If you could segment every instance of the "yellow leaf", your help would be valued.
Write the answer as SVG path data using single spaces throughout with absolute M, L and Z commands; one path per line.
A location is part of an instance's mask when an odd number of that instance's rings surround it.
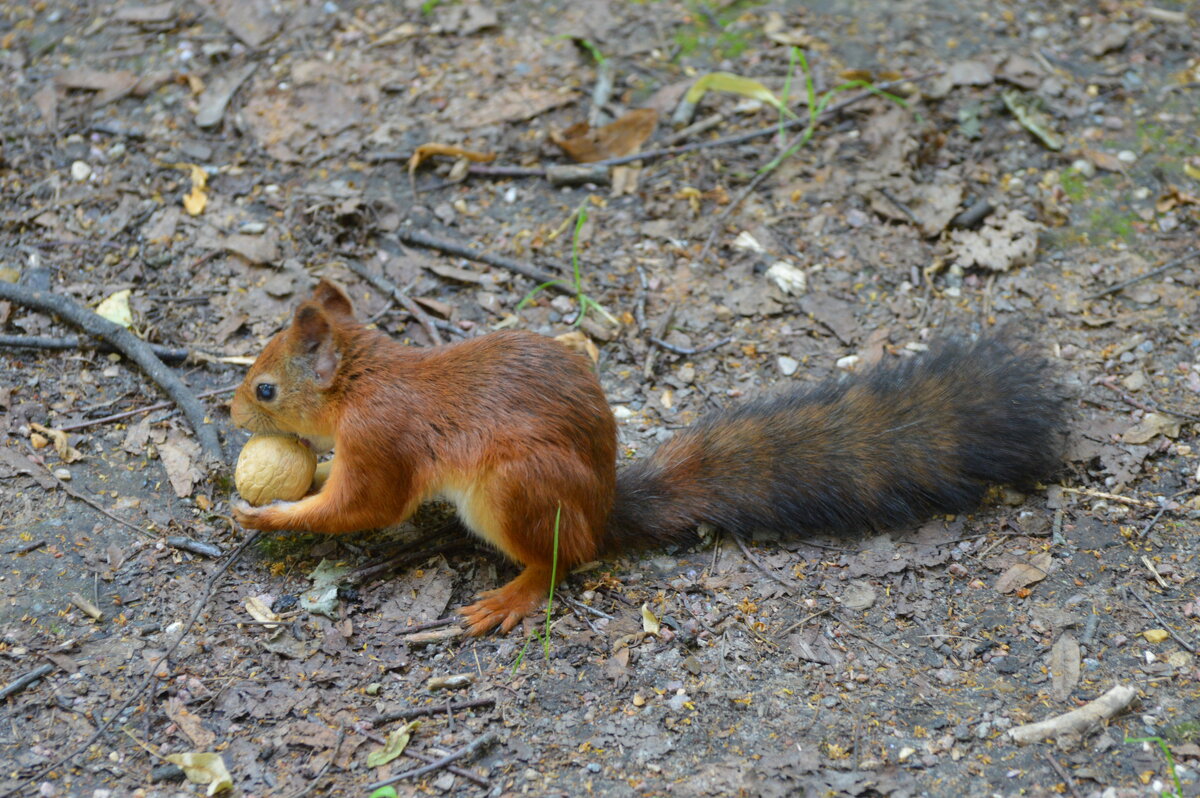
M 247 598 L 244 603 L 245 608 L 250 615 L 256 620 L 262 622 L 267 625 L 267 628 L 275 628 L 275 623 L 281 620 L 280 616 L 273 612 L 267 604 L 259 597 L 253 596 Z
M 391 761 L 403 753 L 410 739 L 411 735 L 420 725 L 420 720 L 414 720 L 391 732 L 388 737 L 383 749 L 368 754 L 367 763 L 368 767 L 379 767 Z
M 641 611 L 644 631 L 650 634 L 658 635 L 660 631 L 660 624 L 658 620 L 648 607 L 648 604 L 644 603 L 641 608 Z
M 1200 181 L 1200 166 L 1197 166 L 1190 163 L 1184 163 L 1184 172 L 1192 179 Z
M 131 289 L 126 289 L 114 293 L 100 302 L 96 309 L 96 313 L 107 320 L 126 328 L 130 327 L 132 323 L 132 318 L 129 300 L 131 293 Z
M 207 796 L 212 796 L 218 793 L 232 788 L 232 779 L 220 755 L 215 753 L 190 752 L 170 755 L 165 758 L 182 768 L 189 781 L 198 784 L 208 784 Z
M 756 80 L 725 72 L 713 72 L 700 77 L 687 92 L 684 102 L 693 106 L 697 104 L 706 92 L 710 90 L 736 94 L 763 102 L 791 117 L 795 116 L 766 86 Z
M 1166 640 L 1170 636 L 1168 631 L 1161 629 L 1150 629 L 1145 631 L 1141 634 L 1148 642 L 1155 643 L 1160 643 Z
M 188 214 L 192 216 L 197 216 L 203 212 L 207 203 L 206 187 L 207 183 L 207 174 L 203 168 L 194 164 L 190 166 L 191 189 L 183 199 L 183 204 Z

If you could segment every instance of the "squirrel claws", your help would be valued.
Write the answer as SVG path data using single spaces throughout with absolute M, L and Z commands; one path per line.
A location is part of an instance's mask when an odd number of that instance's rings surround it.
M 519 576 L 518 579 L 499 589 L 483 592 L 475 603 L 459 609 L 459 613 L 467 619 L 468 634 L 472 636 L 480 636 L 499 626 L 500 632 L 505 635 L 518 625 L 526 616 L 535 611 L 545 597 L 541 589 L 528 589 Z

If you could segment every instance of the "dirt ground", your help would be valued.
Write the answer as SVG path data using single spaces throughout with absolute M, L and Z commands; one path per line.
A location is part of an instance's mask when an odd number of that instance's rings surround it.
M 233 0 L 95 3 L 0 3 L 0 281 L 122 310 L 141 339 L 191 352 L 172 368 L 195 392 L 229 387 L 321 275 L 348 285 L 361 315 L 416 347 L 432 343 L 425 324 L 360 274 L 380 275 L 407 293 L 451 341 L 502 326 L 587 337 L 620 426 L 623 453 L 636 458 L 707 410 L 786 384 L 804 384 L 920 351 L 941 336 L 1017 329 L 1052 363 L 1068 405 L 1069 433 L 1061 479 L 1027 495 L 998 490 L 978 513 L 840 539 L 698 536 L 694 547 L 592 564 L 571 575 L 555 598 L 546 640 L 540 616 L 512 635 L 463 640 L 435 622 L 515 571 L 431 506 L 403 528 L 342 537 L 266 536 L 253 542 L 231 521 L 229 476 L 206 471 L 194 428 L 171 407 L 143 411 L 165 395 L 130 359 L 89 346 L 0 346 L 0 695 L 0 792 L 44 796 L 200 795 L 167 756 L 215 753 L 240 796 L 372 795 L 372 783 L 433 763 L 394 784 L 395 794 L 952 796 L 1200 794 L 1200 681 L 1196 543 L 1200 528 L 1200 305 L 1199 3 L 1191 2 L 708 2 L 481 3 Z M 1052 742 L 1017 743 L 1013 729 L 1080 708 L 1118 686 L 1134 691 L 1128 708 Z M 17 301 L 0 303 L 0 334 L 62 338 L 79 330 Z M 581 291 L 533 291 L 535 280 L 444 246 L 452 243 L 568 279 L 577 254 Z M 713 90 L 673 121 L 686 89 L 714 70 L 760 81 L 756 96 Z M 701 144 L 558 182 L 580 146 L 609 157 Z M 231 463 L 243 441 L 219 392 L 205 400 Z M 387 738 L 416 716 L 405 755 L 380 763 Z M 848 102 L 800 136 L 816 104 Z M 573 124 L 618 125 L 577 141 Z M 579 292 L 604 307 L 579 322 Z

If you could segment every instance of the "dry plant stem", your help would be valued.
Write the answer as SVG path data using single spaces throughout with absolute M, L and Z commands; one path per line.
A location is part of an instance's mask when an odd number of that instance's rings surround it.
M 385 561 L 366 566 L 351 573 L 346 580 L 348 584 L 355 585 L 404 566 L 412 562 L 420 561 L 436 554 L 445 553 L 463 548 L 468 544 L 462 541 L 449 542 L 417 551 L 407 552 L 393 556 Z
M 372 723 L 376 726 L 398 720 L 409 720 L 414 718 L 446 712 L 457 712 L 470 709 L 489 707 L 495 704 L 495 698 L 482 698 L 464 701 L 452 704 L 433 705 L 426 707 L 415 708 L 382 713 L 373 719 Z
M 1063 492 L 1124 503 L 1134 506 L 1142 507 L 1155 510 L 1159 509 L 1158 505 L 1148 501 L 1136 499 L 1120 495 L 1095 490 L 1066 487 L 1061 487 Z
M 678 355 L 687 356 L 691 356 L 711 351 L 731 343 L 733 339 L 732 337 L 727 337 L 713 343 L 697 348 L 687 348 L 675 346 L 656 337 L 650 337 L 648 340 L 655 345 L 667 351 Z
M 408 778 L 415 778 L 440 769 L 459 759 L 469 755 L 481 748 L 492 744 L 500 738 L 496 732 L 489 732 L 473 740 L 461 748 L 425 766 L 400 773 L 369 785 L 365 788 L 368 793 Z
M 17 694 L 36 682 L 43 677 L 49 674 L 54 670 L 56 666 L 52 664 L 43 664 L 32 670 L 13 680 L 0 689 L 0 701 L 6 700 L 9 696 Z
M 1195 646 L 1190 643 L 1172 630 L 1165 620 L 1161 617 L 1147 600 L 1137 591 L 1130 587 L 1126 587 L 1126 591 L 1139 601 L 1155 619 L 1170 635 L 1174 639 L 1184 648 L 1190 653 L 1195 654 L 1196 650 Z
M 1050 764 L 1066 785 L 1074 798 L 1082 798 L 1076 787 L 1075 781 L 1048 751 L 1043 756 Z
M 474 782 L 485 788 L 489 786 L 488 780 L 469 770 L 453 765 L 448 765 L 445 769 L 450 772 Z M 404 756 L 428 763 L 436 761 L 437 757 L 413 751 L 407 748 L 403 752 Z M 381 745 L 386 745 L 386 739 L 383 737 L 363 728 L 354 728 L 358 733 L 368 739 Z
M 631 155 L 594 162 L 593 165 L 610 166 L 622 165 L 638 160 L 647 160 L 674 156 L 708 148 L 739 144 L 758 138 L 776 135 L 780 129 L 780 125 L 776 124 L 762 129 L 682 146 L 657 149 Z M 874 96 L 874 92 L 864 91 L 828 107 L 822 114 L 819 121 L 823 121 L 827 116 L 835 114 L 852 105 Z M 940 75 L 945 70 L 934 70 L 912 78 L 905 78 L 876 85 L 876 91 L 886 91 L 906 83 L 922 81 Z M 808 126 L 808 118 L 801 118 L 784 122 L 783 129 Z
M 740 536 L 734 534 L 733 538 L 746 558 L 750 562 L 767 577 L 785 587 L 789 590 L 795 592 L 799 590 L 799 586 L 789 580 L 785 579 L 772 571 L 755 555 L 750 551 L 745 542 Z
M 482 252 L 460 243 L 430 235 L 421 231 L 409 230 L 397 234 L 405 243 L 454 255 L 501 268 L 529 278 L 541 283 L 553 282 L 549 287 L 562 293 L 574 296 L 576 292 L 568 279 L 545 272 L 537 268 L 508 257 Z
M 204 591 L 194 605 L 192 613 L 174 641 L 167 647 L 159 663 L 152 666 L 141 683 L 115 711 L 99 722 L 94 732 L 79 746 L 18 784 L 1 798 L 10 798 L 52 771 L 60 770 L 79 755 L 85 752 L 104 735 L 113 722 L 140 699 L 154 682 L 161 667 L 167 663 L 195 625 L 200 615 L 206 607 L 217 585 L 230 567 L 237 562 L 245 551 L 259 537 L 259 531 L 254 531 L 244 539 L 206 581 Z
M 60 489 L 73 498 L 86 504 L 109 519 L 153 540 L 159 540 L 159 536 L 148 531 L 109 512 L 93 500 L 77 492 L 64 481 L 54 474 L 53 470 L 41 463 L 34 462 L 35 465 L 41 464 L 49 475 L 57 482 Z M 30 450 L 34 457 L 38 457 L 31 449 Z
M 41 336 L 0 335 L 0 347 L 59 350 L 76 349 L 93 349 L 102 353 L 114 351 L 112 347 L 99 342 L 77 336 L 54 337 Z M 147 344 L 162 361 L 185 361 L 190 354 L 188 349 L 172 348 L 156 344 Z
M 657 324 L 653 338 L 662 339 L 666 334 L 672 322 L 676 309 L 676 304 L 674 303 L 669 305 Z M 654 363 L 657 351 L 651 348 L 647 351 L 643 366 L 643 376 L 644 380 L 649 380 L 653 373 Z
M 1033 743 L 1061 735 L 1080 735 L 1091 727 L 1111 718 L 1126 708 L 1138 694 L 1135 688 L 1123 685 L 1116 685 L 1100 697 L 1077 709 L 1044 721 L 1014 727 L 1008 730 L 1008 735 L 1018 743 Z
M 1103 377 L 1093 381 L 1093 383 L 1108 388 L 1118 395 L 1122 401 L 1131 406 L 1146 412 L 1155 412 L 1172 416 L 1192 422 L 1200 422 L 1200 416 L 1195 415 L 1160 407 L 1155 403 L 1140 402 L 1112 382 L 1113 377 Z
M 1117 284 L 1101 291 L 1084 298 L 1088 300 L 1094 300 L 1123 290 L 1131 286 L 1180 266 L 1200 255 L 1200 249 L 1194 249 L 1144 274 Z
M 363 263 L 349 259 L 346 263 L 349 269 L 364 279 L 386 296 L 395 300 L 419 321 L 434 345 L 441 345 L 443 341 L 432 318 L 420 308 L 417 303 L 397 286 L 385 277 L 371 272 Z
M 68 425 L 54 427 L 60 431 L 68 432 L 121 420 L 143 414 L 173 407 L 175 403 L 168 401 L 164 401 L 99 418 L 74 423 Z M 237 385 L 204 391 L 196 394 L 197 398 L 207 398 L 236 391 Z
M 63 296 L 29 289 L 0 281 L 0 298 L 56 315 L 80 328 L 89 334 L 102 338 L 135 363 L 168 394 L 184 413 L 194 430 L 206 457 L 211 461 L 210 465 L 221 462 L 223 457 L 216 426 L 207 420 L 206 409 L 174 372 L 167 368 L 148 345 L 127 329 L 107 320 L 88 309 Z
M 345 726 L 341 725 L 339 728 L 338 736 L 330 756 L 305 787 L 292 795 L 291 798 L 302 798 L 314 790 L 320 781 L 325 775 L 335 760 L 345 738 Z

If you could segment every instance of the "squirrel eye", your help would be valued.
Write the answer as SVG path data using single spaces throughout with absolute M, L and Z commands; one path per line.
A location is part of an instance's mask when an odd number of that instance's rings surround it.
M 276 395 L 276 387 L 274 383 L 265 382 L 257 385 L 255 389 L 256 398 L 260 401 L 267 402 L 272 401 Z

